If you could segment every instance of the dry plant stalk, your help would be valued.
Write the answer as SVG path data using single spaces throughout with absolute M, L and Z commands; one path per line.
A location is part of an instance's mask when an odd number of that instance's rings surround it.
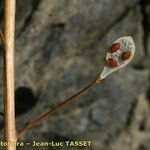
M 134 55 L 135 49 L 134 41 L 133 40 L 130 36 L 124 37 L 122 37 L 116 40 L 110 48 L 106 56 L 106 65 L 103 70 L 100 74 L 98 78 L 89 84 L 81 90 L 62 102 L 55 107 L 46 112 L 35 119 L 21 129 L 17 131 L 16 132 L 15 122 L 15 118 L 14 85 L 14 55 L 15 23 L 15 0 L 4 0 L 4 37 L 2 32 L 0 30 L 0 38 L 1 38 L 4 49 L 3 55 L 4 63 L 3 70 L 4 68 L 4 123 L 4 133 L 5 141 L 8 142 L 16 142 L 18 138 L 28 130 L 30 129 L 41 122 L 46 119 L 55 112 L 73 100 L 84 92 L 100 83 L 100 82 L 113 72 L 123 67 L 129 63 L 132 59 Z M 15 144 L 9 145 L 9 143 L 5 150 L 16 150 L 16 148 Z M 2 115 L 3 117 L 3 113 L 0 113 Z
M 4 93 L 4 133 L 5 141 L 8 142 L 16 142 L 16 136 L 15 117 L 15 113 L 14 94 L 14 44 L 15 26 L 15 0 L 4 0 L 4 27 L 3 32 L 4 30 L 4 36 L 3 43 L 5 43 L 4 47 L 3 58 L 4 63 L 3 66 L 3 71 Z M 6 150 L 15 150 L 16 148 L 15 144 L 10 145 L 8 144 L 6 148 Z

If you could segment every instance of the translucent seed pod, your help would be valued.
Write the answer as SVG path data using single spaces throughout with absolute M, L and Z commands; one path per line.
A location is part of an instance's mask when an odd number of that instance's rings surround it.
M 103 79 L 107 77 L 108 75 L 117 70 L 127 65 L 132 59 L 134 55 L 135 51 L 135 45 L 132 37 L 130 36 L 124 36 L 126 37 L 122 37 L 116 40 L 112 45 L 116 44 L 114 43 L 119 43 L 120 46 L 118 50 L 117 48 L 117 51 L 113 52 L 109 51 L 106 56 L 106 64 L 101 74 L 100 75 L 99 79 Z M 118 63 L 117 64 L 115 67 L 114 62 Z M 112 62 L 109 61 L 111 60 Z

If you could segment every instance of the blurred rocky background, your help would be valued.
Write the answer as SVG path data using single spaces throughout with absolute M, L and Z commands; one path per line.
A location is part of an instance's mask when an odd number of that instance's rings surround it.
M 136 46 L 136 52 L 134 60 L 127 67 L 120 70 L 110 76 L 98 86 L 85 93 L 60 111 L 23 135 L 19 140 L 54 140 L 58 141 L 71 140 L 91 140 L 93 146 L 84 148 L 51 148 L 44 147 L 37 149 L 48 150 L 56 149 L 59 150 L 81 149 L 90 150 L 150 150 L 150 90 L 149 80 L 150 56 L 150 0 L 67 0 L 17 0 L 16 21 L 16 37 L 15 64 L 16 106 L 17 128 L 20 128 L 42 113 L 57 105 L 61 101 L 70 96 L 96 78 L 102 70 L 105 63 L 105 56 L 106 52 L 110 46 L 118 37 L 123 36 L 130 35 L 134 38 Z M 0 54 L 0 108 L 3 112 L 2 75 L 2 48 Z M 1 131 L 0 137 L 3 138 L 2 132 L 3 120 L 1 117 L 0 122 Z M 2 0 L 0 2 L 0 17 L 2 23 Z M 26 149 L 32 150 L 34 148 L 31 147 Z

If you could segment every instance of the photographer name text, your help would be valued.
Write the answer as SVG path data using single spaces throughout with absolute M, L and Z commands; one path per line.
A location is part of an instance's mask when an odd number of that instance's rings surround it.
M 91 141 L 79 140 L 75 141 L 57 141 L 59 142 L 55 141 L 37 141 L 25 142 L 21 141 L 15 142 L 10 142 L 0 141 L 0 147 L 5 147 L 9 145 L 11 146 L 12 145 L 16 145 L 16 147 L 23 147 L 27 146 L 36 147 L 90 147 L 91 145 Z

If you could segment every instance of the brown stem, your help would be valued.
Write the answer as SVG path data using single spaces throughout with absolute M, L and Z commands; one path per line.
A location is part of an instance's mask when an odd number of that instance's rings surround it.
M 24 127 L 22 129 L 18 130 L 17 134 L 18 138 L 20 136 L 28 130 L 30 129 L 41 122 L 46 119 L 55 112 L 59 110 L 65 105 L 71 101 L 82 93 L 98 84 L 103 79 L 99 79 L 95 80 L 91 83 L 89 84 L 84 88 L 67 99 L 62 102 L 58 105 L 47 112 L 38 117 L 34 120 Z
M 16 137 L 15 118 L 15 113 L 14 94 L 14 41 L 15 23 L 15 0 L 4 0 L 4 37 L 3 41 L 5 41 L 4 51 L 3 56 L 4 62 L 3 66 L 4 72 L 3 70 L 4 84 L 4 133 L 5 141 L 8 142 L 16 142 Z M 15 144 L 10 145 L 8 144 L 6 148 L 6 150 L 15 150 L 16 148 Z
M 2 32 L 0 28 L 0 38 L 2 42 L 2 45 L 4 49 L 6 48 L 6 44 L 3 33 Z

